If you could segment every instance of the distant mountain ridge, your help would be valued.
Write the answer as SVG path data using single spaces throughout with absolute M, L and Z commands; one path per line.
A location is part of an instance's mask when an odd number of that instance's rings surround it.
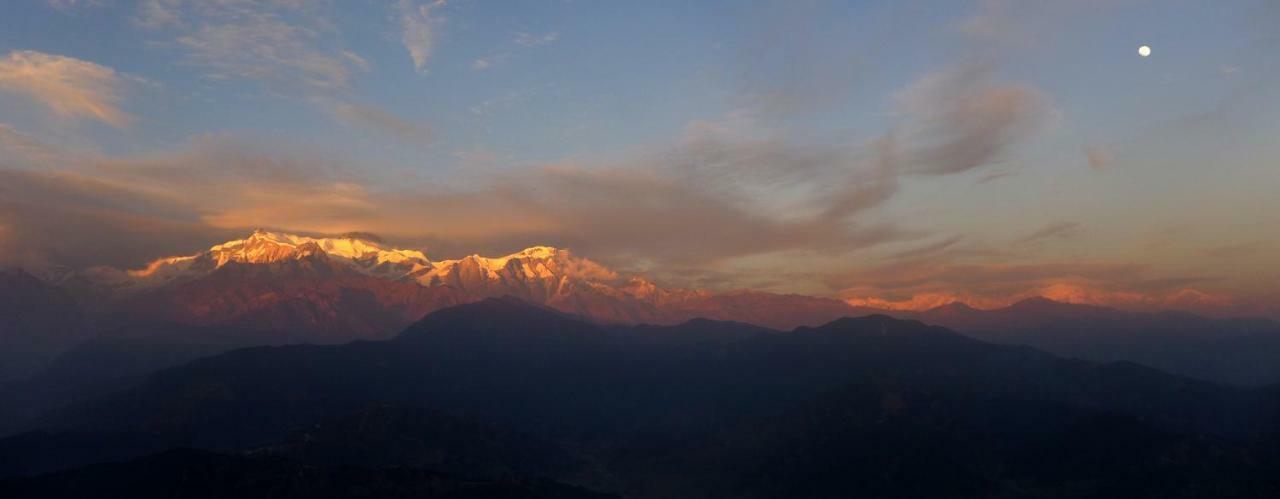
M 139 269 L 125 270 L 99 267 L 75 272 L 62 269 L 33 275 L 9 270 L 0 281 L 0 291 L 22 296 L 21 321 L 0 327 L 10 344 L 55 345 L 26 355 L 11 347 L 10 372 L 0 371 L 0 380 L 28 375 L 72 343 L 45 341 L 52 338 L 72 339 L 128 331 L 152 331 L 168 343 L 182 339 L 183 331 L 211 328 L 235 335 L 224 342 L 228 346 L 339 342 L 388 338 L 430 312 L 491 297 L 511 296 L 603 324 L 676 324 L 698 318 L 749 323 L 778 330 L 823 324 L 839 318 L 880 313 L 945 326 L 970 336 L 994 342 L 1031 345 L 1053 353 L 1100 361 L 1129 360 L 1190 376 L 1242 385 L 1259 385 L 1280 380 L 1280 323 L 1264 319 L 1211 319 L 1180 312 L 1135 312 L 1031 298 L 1000 309 L 982 310 L 955 303 L 923 311 L 888 311 L 856 307 L 839 299 L 744 290 L 716 292 L 662 286 L 641 277 L 623 274 L 565 249 L 537 245 L 502 257 L 471 256 L 435 261 L 422 251 L 394 248 L 367 234 L 315 237 L 258 230 L 241 239 L 223 242 L 197 254 L 159 259 Z M 87 327 L 94 331 L 61 331 Z
M 1263 318 L 1208 318 L 1185 312 L 1131 312 L 1093 305 L 1062 303 L 1043 298 L 1030 298 L 999 309 L 983 310 L 956 303 L 920 312 L 894 312 L 895 316 L 911 318 L 948 327 L 972 337 L 996 343 L 1028 345 L 1060 355 L 1102 362 L 1125 360 L 1189 376 L 1240 385 L 1255 386 L 1280 382 L 1280 323 Z
M 625 275 L 564 249 L 537 245 L 499 258 L 472 255 L 457 259 L 433 260 L 421 251 L 393 248 L 368 235 L 354 234 L 332 237 L 311 237 L 257 229 L 245 238 L 220 243 L 198 254 L 158 259 L 139 269 L 92 268 L 64 280 L 80 284 L 83 296 L 97 297 L 125 315 L 203 326 L 240 323 L 274 328 L 295 320 L 294 330 L 341 329 L 355 335 L 350 338 L 386 337 L 433 309 L 488 297 L 511 296 L 605 323 L 676 323 L 698 317 L 745 321 L 776 328 L 817 325 L 857 310 L 836 299 L 746 291 L 721 293 L 661 286 L 638 276 Z M 353 322 L 344 315 L 383 316 L 382 322 L 368 318 Z M 320 341 L 341 340 L 321 334 Z M 353 302 L 364 303 L 353 315 Z M 289 281 L 307 283 L 304 290 Z

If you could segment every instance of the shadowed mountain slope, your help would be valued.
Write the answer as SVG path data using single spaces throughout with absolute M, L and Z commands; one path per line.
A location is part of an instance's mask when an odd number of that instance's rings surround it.
M 433 408 L 431 414 L 469 414 L 568 451 L 567 463 L 584 461 L 599 473 L 558 475 L 581 485 L 637 497 L 781 497 L 800 489 L 810 497 L 844 497 L 854 484 L 882 497 L 929 497 L 945 491 L 957 497 L 1073 497 L 1072 491 L 1099 491 L 1141 483 L 1148 474 L 1218 484 L 1251 479 L 1228 496 L 1259 497 L 1274 489 L 1275 460 L 1266 443 L 1276 435 L 1277 391 L 1237 389 L 1170 375 L 1130 363 L 1099 364 L 1060 358 L 1028 348 L 987 344 L 938 327 L 881 316 L 841 319 L 819 327 L 780 332 L 749 325 L 699 320 L 675 326 L 599 326 L 554 310 L 509 298 L 495 298 L 434 312 L 391 341 L 322 346 L 259 347 L 235 351 L 157 373 L 136 389 L 106 400 L 49 415 L 43 422 L 53 428 L 150 434 L 171 444 L 230 451 L 277 449 L 295 459 L 334 453 L 336 460 L 364 464 L 423 463 L 421 449 L 454 449 L 435 463 L 467 463 L 466 452 L 442 439 L 417 447 L 386 428 L 417 428 L 428 434 L 455 424 L 424 415 L 426 427 L 401 421 L 394 411 L 362 429 L 360 411 L 385 403 Z M 1133 436 L 1133 468 L 1090 479 L 1089 456 L 1118 451 L 1105 436 L 1113 431 L 1117 438 Z M 1046 447 L 1076 443 L 1061 459 L 1033 461 Z M 324 427 L 341 428 L 309 448 L 300 436 Z M 561 458 L 542 457 L 552 469 Z

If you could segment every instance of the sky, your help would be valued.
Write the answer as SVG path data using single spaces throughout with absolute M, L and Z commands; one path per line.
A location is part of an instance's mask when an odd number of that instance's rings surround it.
M 136 267 L 154 258 L 194 252 L 259 227 L 312 234 L 373 232 L 395 246 L 421 248 L 434 258 L 507 253 L 532 245 L 553 245 L 672 286 L 802 293 L 888 308 L 925 308 L 955 300 L 994 307 L 1032 296 L 1137 309 L 1183 309 L 1218 315 L 1280 315 L 1280 4 L 1266 0 L 1182 1 L 755 2 L 183 0 L 18 0 L 0 10 L 0 264 Z

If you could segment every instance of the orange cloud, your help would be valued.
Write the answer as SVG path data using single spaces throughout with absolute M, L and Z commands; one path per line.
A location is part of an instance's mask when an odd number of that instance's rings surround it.
M 851 305 L 889 310 L 921 311 L 957 302 L 981 309 L 991 309 L 1005 307 L 1022 300 L 1035 297 L 1041 297 L 1064 303 L 1105 306 L 1130 310 L 1181 310 L 1194 311 L 1211 315 L 1220 315 L 1240 309 L 1240 303 L 1230 296 L 1206 292 L 1192 288 L 1180 288 L 1166 291 L 1146 292 L 1127 290 L 1111 290 L 1095 285 L 1066 281 L 1038 284 L 1023 290 L 1002 294 L 984 294 L 960 290 L 949 292 L 928 292 L 913 294 L 903 298 L 866 296 L 846 296 L 845 301 Z
M 60 117 L 75 119 L 94 119 L 117 127 L 126 126 L 132 118 L 118 107 L 124 82 L 113 69 L 93 63 L 69 57 L 32 51 L 13 51 L 0 60 L 0 89 L 26 97 L 47 107 Z

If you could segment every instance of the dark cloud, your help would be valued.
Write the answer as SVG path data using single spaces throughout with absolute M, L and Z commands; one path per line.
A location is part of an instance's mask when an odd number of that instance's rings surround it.
M 1068 237 L 1078 230 L 1080 224 L 1072 222 L 1055 222 L 1047 225 L 1017 240 L 1017 242 L 1023 244 L 1044 240 L 1044 239 Z
M 939 241 L 892 254 L 892 259 L 913 259 L 933 256 L 943 251 L 954 247 L 955 245 L 963 240 L 963 236 L 958 235 L 954 235 Z
M 1115 159 L 1108 150 L 1095 146 L 1086 146 L 1083 150 L 1086 156 L 1087 162 L 1092 169 L 1099 172 L 1104 172 L 1109 170 Z
M 208 226 L 189 208 L 100 181 L 72 175 L 0 170 L 0 233 L 0 263 L 23 265 L 53 263 L 78 267 L 96 265 L 136 266 L 156 257 L 190 253 L 213 242 L 226 239 L 232 232 Z
M 1196 252 L 1200 255 L 1215 258 L 1234 258 L 1245 257 L 1255 255 L 1267 249 L 1268 245 L 1261 241 L 1249 242 L 1216 246 L 1202 249 Z

